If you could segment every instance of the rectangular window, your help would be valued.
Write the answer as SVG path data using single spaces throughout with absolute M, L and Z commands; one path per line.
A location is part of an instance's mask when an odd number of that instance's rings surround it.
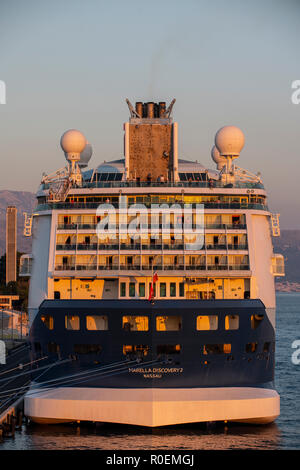
M 102 352 L 102 347 L 98 344 L 74 344 L 74 353 L 81 354 L 100 354 L 101 350 Z
M 182 320 L 181 316 L 157 316 L 156 319 L 156 330 L 159 331 L 177 331 L 181 330 Z
M 120 297 L 126 297 L 126 284 L 125 282 L 121 282 L 120 285 Z
M 185 295 L 185 291 L 184 284 L 183 282 L 179 284 L 179 295 L 180 297 L 184 297 Z
M 68 330 L 79 330 L 80 328 L 80 323 L 79 316 L 75 315 L 66 315 L 65 318 L 65 328 Z
M 172 345 L 164 344 L 166 345 L 158 345 L 157 348 L 157 354 L 179 354 L 181 350 L 181 346 L 180 344 Z
M 54 326 L 54 322 L 53 317 L 52 315 L 44 314 L 46 315 L 41 315 L 41 319 L 44 324 L 49 330 L 53 330 Z
M 129 297 L 135 297 L 135 283 L 129 283 Z
M 239 316 L 237 315 L 226 315 L 225 320 L 225 330 L 235 330 L 239 329 Z
M 139 297 L 145 297 L 145 283 L 139 283 Z
M 257 348 L 257 342 L 250 342 L 252 343 L 247 343 L 246 346 L 245 351 L 246 349 L 246 353 L 252 353 L 256 352 Z
M 208 344 L 203 346 L 203 353 L 204 355 L 213 354 L 229 354 L 231 351 L 231 344 Z
M 123 316 L 122 319 L 122 326 L 123 330 L 130 331 L 148 331 L 149 327 L 149 325 L 148 316 Z
M 176 297 L 176 283 L 170 283 L 170 297 Z
M 264 317 L 264 315 L 252 315 L 251 318 L 251 328 L 253 329 L 257 329 L 258 327 L 261 323 Z
M 147 345 L 123 345 L 123 355 L 134 355 L 140 357 L 147 356 L 149 351 L 149 346 Z
M 166 283 L 160 283 L 160 297 L 166 297 Z
M 196 329 L 199 331 L 212 330 L 217 330 L 218 328 L 218 316 L 216 315 L 202 315 L 197 317 Z
M 60 349 L 59 345 L 57 343 L 53 342 L 49 342 L 48 345 L 48 352 L 51 353 L 59 353 Z
M 86 329 L 89 330 L 93 331 L 98 330 L 108 330 L 108 318 L 107 316 L 93 315 L 87 315 L 86 318 Z

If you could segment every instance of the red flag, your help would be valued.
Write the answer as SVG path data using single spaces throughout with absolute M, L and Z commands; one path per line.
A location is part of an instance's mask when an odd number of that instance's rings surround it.
M 154 299 L 154 284 L 157 282 L 158 278 L 157 272 L 156 271 L 153 275 L 152 282 L 150 285 L 150 289 L 149 296 L 148 300 L 151 301 Z
M 148 300 L 150 301 L 153 300 L 154 296 L 154 292 L 153 285 L 151 282 L 150 287 L 150 291 Z

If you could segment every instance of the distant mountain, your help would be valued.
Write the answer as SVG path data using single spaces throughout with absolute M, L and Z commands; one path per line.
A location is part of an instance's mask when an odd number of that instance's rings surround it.
M 6 207 L 10 205 L 17 207 L 17 248 L 18 252 L 31 253 L 31 237 L 24 237 L 23 233 L 24 223 L 24 217 L 23 212 L 27 212 L 31 213 L 36 205 L 36 195 L 30 192 L 2 190 L 0 193 L 0 256 L 4 255 L 6 248 Z
M 280 237 L 273 237 L 274 251 L 275 253 L 279 253 L 283 255 L 285 259 L 285 277 L 280 278 L 276 278 L 278 289 L 283 290 L 295 290 L 300 291 L 300 230 L 282 230 Z

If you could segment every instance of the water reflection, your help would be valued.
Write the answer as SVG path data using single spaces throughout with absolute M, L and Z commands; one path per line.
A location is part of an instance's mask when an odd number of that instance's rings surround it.
M 292 294 L 277 294 L 277 322 L 276 369 L 275 380 L 276 388 L 281 397 L 281 413 L 274 424 L 262 426 L 252 426 L 229 423 L 226 428 L 220 424 L 211 429 L 207 429 L 205 425 L 199 424 L 159 428 L 155 429 L 110 425 L 82 425 L 78 426 L 70 425 L 35 425 L 23 426 L 22 431 L 16 432 L 15 438 L 8 438 L 0 443 L 0 450 L 9 449 L 13 450 L 24 449 L 58 449 L 125 450 L 135 449 L 140 450 L 176 450 L 190 450 L 213 449 L 219 450 L 236 449 L 258 449 L 271 450 L 283 448 L 288 449 L 299 449 L 300 435 L 300 365 L 292 365 L 291 356 L 293 351 L 291 347 L 292 342 L 299 337 L 300 313 L 300 293 Z
M 0 449 L 53 450 L 150 450 L 158 449 L 163 450 L 203 450 L 258 449 L 272 450 L 280 448 L 281 434 L 276 424 L 261 426 L 240 425 L 235 423 L 228 423 L 227 425 L 219 424 L 210 428 L 205 425 L 201 424 L 159 428 L 154 429 L 131 427 L 120 425 L 94 425 L 90 424 L 70 425 L 43 425 L 31 424 L 23 427 L 14 439 L 8 439 L 0 444 Z

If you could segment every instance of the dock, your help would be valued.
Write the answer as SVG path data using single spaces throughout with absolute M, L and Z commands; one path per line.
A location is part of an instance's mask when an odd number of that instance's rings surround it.
M 30 370 L 30 350 L 28 342 L 24 341 L 20 342 L 7 342 L 6 364 L 0 364 L 0 436 L 7 437 L 13 436 L 16 429 L 21 428 L 23 417 L 23 397 L 29 386 L 30 382 L 30 375 L 21 373 Z

